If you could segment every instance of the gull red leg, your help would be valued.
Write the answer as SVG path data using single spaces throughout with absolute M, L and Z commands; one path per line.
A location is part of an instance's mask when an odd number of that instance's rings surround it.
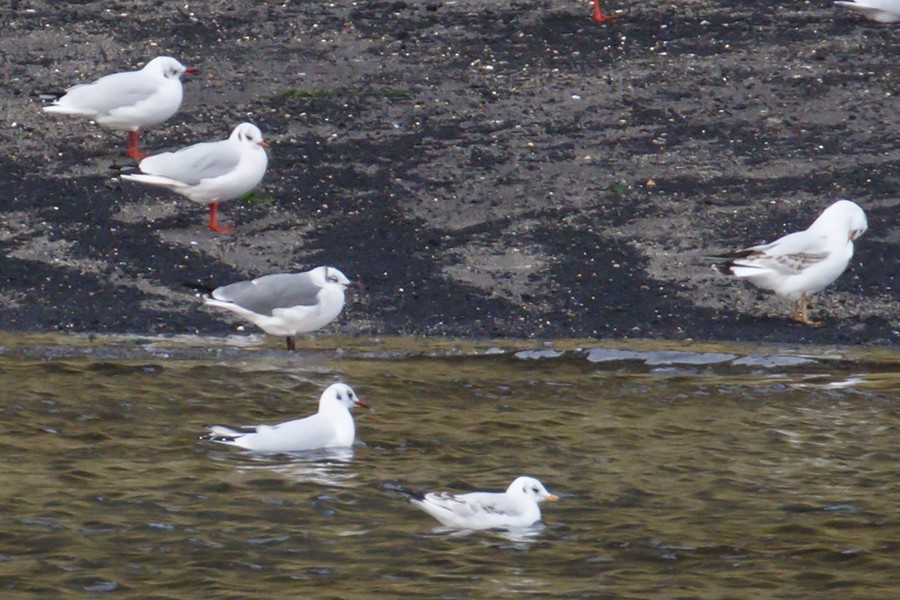
M 139 161 L 148 156 L 148 155 L 140 153 L 139 148 L 139 131 L 130 131 L 127 135 L 127 156 L 135 160 Z
M 209 227 L 212 231 L 221 232 L 229 232 L 233 230 L 233 227 L 221 226 L 218 223 L 218 202 L 214 202 L 210 204 Z
M 613 15 L 604 15 L 600 7 L 599 0 L 594 0 L 593 5 L 594 10 L 594 14 L 593 19 L 598 23 L 603 23 L 610 22 L 617 19 L 617 16 Z

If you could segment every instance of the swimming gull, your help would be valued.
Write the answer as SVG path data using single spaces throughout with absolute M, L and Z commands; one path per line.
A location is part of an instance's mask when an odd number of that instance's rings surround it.
M 313 415 L 275 425 L 259 425 L 247 427 L 235 427 L 220 425 L 209 425 L 210 433 L 200 436 L 201 439 L 225 444 L 259 452 L 292 452 L 334 448 L 347 448 L 352 446 L 355 438 L 355 428 L 354 421 L 349 409 L 355 406 L 368 408 L 367 404 L 360 399 L 349 385 L 342 383 L 335 383 L 328 387 L 320 397 L 318 412 Z
M 558 497 L 548 492 L 540 481 L 532 477 L 520 476 L 509 485 L 505 492 L 475 492 L 460 494 L 452 494 L 444 492 L 429 492 L 398 488 L 399 491 L 407 496 L 409 501 L 448 527 L 463 529 L 508 529 L 530 527 L 541 520 L 540 501 L 557 501 Z

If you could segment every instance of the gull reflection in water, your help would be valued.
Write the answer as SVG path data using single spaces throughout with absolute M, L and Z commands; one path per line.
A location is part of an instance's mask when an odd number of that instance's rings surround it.
M 522 549 L 527 548 L 528 544 L 536 542 L 546 527 L 543 523 L 538 522 L 533 525 L 528 527 L 509 529 L 489 529 L 485 530 L 467 529 L 459 529 L 442 526 L 435 527 L 431 532 L 432 534 L 452 537 L 457 538 L 466 537 L 474 534 L 478 534 L 482 535 L 487 534 L 501 538 L 507 541 L 512 542 L 515 548 Z
M 246 452 L 242 456 L 247 462 L 237 465 L 239 472 L 250 474 L 274 473 L 288 480 L 300 483 L 313 483 L 321 485 L 337 487 L 351 487 L 350 481 L 358 477 L 358 473 L 349 469 L 353 455 L 353 450 L 349 448 L 326 449 L 293 453 L 265 454 Z

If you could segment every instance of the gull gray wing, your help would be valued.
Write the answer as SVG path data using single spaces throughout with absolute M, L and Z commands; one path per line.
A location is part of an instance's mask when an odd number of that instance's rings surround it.
M 521 513 L 521 509 L 504 494 L 500 493 L 486 492 L 473 492 L 464 494 L 455 497 L 456 500 L 464 503 L 469 511 L 473 514 L 490 514 L 511 517 L 517 516 Z
M 334 429 L 322 415 L 314 414 L 309 416 L 269 427 L 261 426 L 256 429 L 258 433 L 268 434 L 275 438 L 286 440 L 291 440 L 291 444 L 295 445 L 298 450 L 323 448 L 328 446 L 334 438 Z
M 226 140 L 224 141 L 196 144 L 174 152 L 167 152 L 152 156 L 142 160 L 139 166 L 142 173 L 169 178 L 190 185 L 198 185 L 202 180 L 215 178 L 226 174 L 234 170 L 241 158 L 241 153 L 235 145 Z
M 134 105 L 149 98 L 159 91 L 159 83 L 136 72 L 126 72 L 105 76 L 92 83 L 78 84 L 66 90 L 66 95 L 57 103 L 62 106 L 82 107 L 94 110 L 99 114 L 107 113 L 118 108 Z
M 432 492 L 424 495 L 418 502 L 429 505 L 434 509 L 441 509 L 453 514 L 460 518 L 468 520 L 474 520 L 496 517 L 514 518 L 520 514 L 521 510 L 503 494 L 487 492 L 477 492 L 458 495 L 442 492 Z M 436 513 L 431 513 L 436 517 Z
M 317 302 L 317 294 L 321 289 L 306 272 L 293 274 L 279 274 L 269 275 L 249 281 L 243 281 L 218 288 L 211 293 L 214 299 L 233 303 L 258 314 L 272 316 L 274 309 L 298 306 L 314 306 Z

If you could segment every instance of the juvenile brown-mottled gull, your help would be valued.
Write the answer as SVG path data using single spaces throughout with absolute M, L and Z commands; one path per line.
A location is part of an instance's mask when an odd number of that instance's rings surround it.
M 400 488 L 399 491 L 406 495 L 410 502 L 438 520 L 445 526 L 462 529 L 510 529 L 530 527 L 541 520 L 541 511 L 538 503 L 545 501 L 557 501 L 558 497 L 548 492 L 540 481 L 532 477 L 520 476 L 509 485 L 505 492 L 475 492 L 460 494 L 452 494 L 444 492 L 426 492 Z
M 819 325 L 807 317 L 808 297 L 822 290 L 838 278 L 846 269 L 854 251 L 854 241 L 868 229 L 866 215 L 860 206 L 850 200 L 841 200 L 828 207 L 807 230 L 786 235 L 771 243 L 754 246 L 713 257 L 726 260 L 716 266 L 722 272 L 740 278 L 746 278 L 753 284 L 793 300 L 792 318 L 806 325 Z

